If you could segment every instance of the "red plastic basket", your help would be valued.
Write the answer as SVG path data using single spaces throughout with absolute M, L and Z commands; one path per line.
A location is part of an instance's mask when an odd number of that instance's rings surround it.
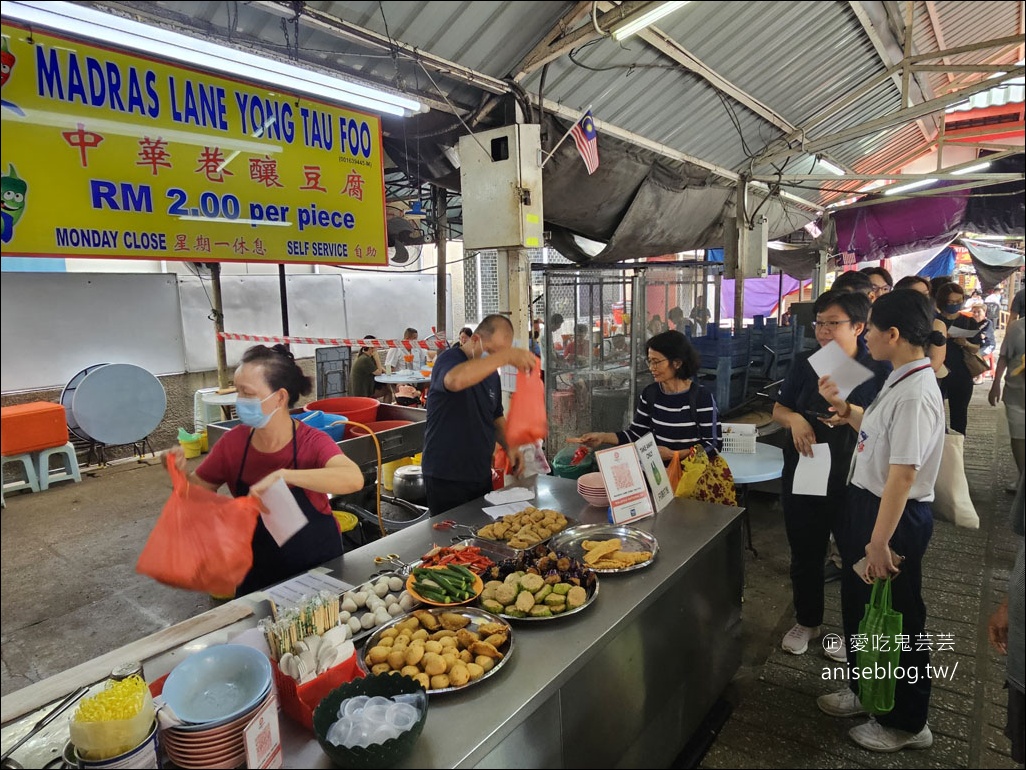
M 316 678 L 303 684 L 299 684 L 291 677 L 281 673 L 276 663 L 272 662 L 272 669 L 279 700 L 283 711 L 295 721 L 312 731 L 312 723 L 313 711 L 325 696 L 339 686 L 354 679 L 365 675 L 357 664 L 356 653 L 347 660 L 335 666 Z

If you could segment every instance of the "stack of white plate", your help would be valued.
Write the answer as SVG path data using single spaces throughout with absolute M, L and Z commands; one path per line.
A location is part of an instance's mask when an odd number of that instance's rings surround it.
M 236 768 L 245 762 L 244 730 L 260 707 L 272 696 L 272 680 L 270 662 L 262 652 L 246 646 L 229 644 L 211 647 L 186 659 L 173 670 L 164 684 L 162 694 L 167 705 L 181 723 L 161 729 L 160 739 L 169 758 L 180 768 Z
M 592 472 L 579 477 L 577 486 L 579 494 L 591 505 L 598 507 L 609 507 L 609 501 L 605 486 L 600 472 Z

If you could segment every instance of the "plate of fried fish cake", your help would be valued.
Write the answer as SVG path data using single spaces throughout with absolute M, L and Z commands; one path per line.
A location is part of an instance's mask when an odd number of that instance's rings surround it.
M 613 574 L 630 572 L 645 568 L 653 563 L 658 551 L 657 539 L 650 533 L 630 526 L 603 524 L 588 524 L 571 527 L 553 536 L 548 545 L 555 550 L 559 550 L 580 561 L 586 568 L 595 572 Z

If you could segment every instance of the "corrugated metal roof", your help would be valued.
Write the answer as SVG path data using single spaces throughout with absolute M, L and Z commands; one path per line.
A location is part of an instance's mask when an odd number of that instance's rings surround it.
M 658 23 L 659 28 L 708 67 L 798 128 L 887 69 L 892 62 L 883 61 L 852 5 L 871 15 L 894 11 L 888 22 L 873 29 L 899 51 L 906 2 L 894 4 L 827 2 L 693 2 Z M 572 61 L 565 55 L 551 62 L 546 75 L 544 97 L 576 110 L 591 106 L 597 119 L 715 166 L 736 171 L 748 170 L 753 156 L 783 138 L 785 131 L 727 96 L 724 100 L 707 81 L 681 67 L 636 36 L 619 43 L 607 37 L 577 50 Z M 513 75 L 518 63 L 576 2 L 446 2 L 367 1 L 311 2 L 306 5 L 371 31 L 400 41 L 496 79 Z M 286 52 L 286 35 L 294 47 L 294 28 L 285 22 L 288 10 L 270 11 L 261 3 L 161 2 L 105 3 L 173 18 L 176 24 L 225 41 L 229 35 L 263 43 L 280 55 Z M 975 2 L 956 0 L 933 3 L 939 34 L 923 1 L 914 4 L 913 43 L 916 53 L 939 50 L 939 37 L 947 49 L 1019 33 L 1022 10 L 1018 1 Z M 298 39 L 300 59 L 402 89 L 440 97 L 415 61 L 300 23 Z M 915 123 L 896 126 L 827 146 L 823 151 L 834 161 L 863 174 L 892 171 L 895 163 L 929 143 Z M 814 142 L 900 109 L 900 86 L 889 79 L 805 132 L 805 142 Z M 451 101 L 467 112 L 481 103 L 482 90 L 436 69 L 432 76 Z M 1014 63 L 1022 56 L 1014 45 L 1004 49 L 955 55 L 951 63 Z M 949 83 L 944 73 L 924 73 L 920 76 L 932 96 L 944 93 Z M 813 157 L 801 154 L 788 161 L 786 172 L 811 170 Z M 542 82 L 540 70 L 523 79 L 522 86 L 536 95 Z M 928 138 L 941 114 L 925 119 Z M 825 198 L 813 191 L 800 191 L 815 202 Z M 979 75 L 955 75 L 960 82 Z

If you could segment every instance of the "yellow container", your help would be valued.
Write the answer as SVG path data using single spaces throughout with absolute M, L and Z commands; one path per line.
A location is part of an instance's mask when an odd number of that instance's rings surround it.
M 208 434 L 206 430 L 204 430 L 199 434 L 199 440 L 201 453 L 207 453 L 209 450 Z
M 393 485 L 394 475 L 397 469 L 406 465 L 413 464 L 413 458 L 408 457 L 382 464 L 382 484 L 383 488 L 390 491 L 393 490 Z
M 201 456 L 201 440 L 195 440 L 193 441 L 183 441 L 179 442 L 183 450 L 186 459 L 192 459 Z

